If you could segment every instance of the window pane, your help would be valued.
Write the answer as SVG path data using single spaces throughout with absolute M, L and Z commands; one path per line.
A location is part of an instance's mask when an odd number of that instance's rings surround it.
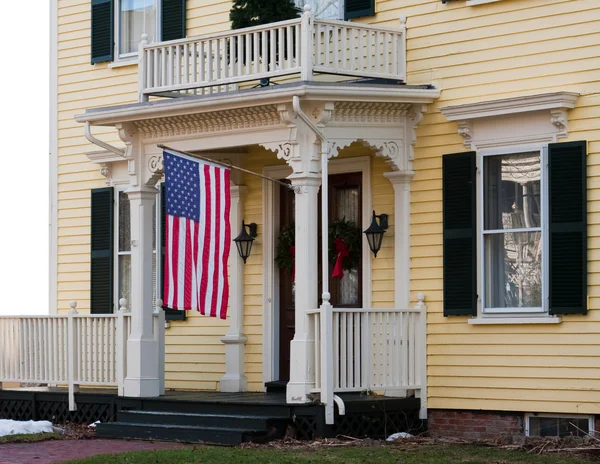
M 157 200 L 155 200 L 153 207 L 153 212 L 152 219 L 153 217 L 152 226 L 153 230 L 152 234 L 153 240 L 153 250 L 156 251 L 157 230 Z M 158 196 L 157 194 L 157 198 L 158 200 Z
M 541 283 L 542 253 L 541 232 L 522 232 L 520 233 L 506 233 L 490 234 L 485 236 L 485 281 L 486 289 L 485 308 L 520 308 L 525 307 L 538 308 L 542 306 L 542 287 Z
M 343 19 L 343 0 L 296 0 L 296 5 L 302 10 L 306 4 L 310 4 L 312 8 L 312 14 L 318 19 Z
M 120 13 L 119 50 L 119 54 L 137 53 L 142 34 L 148 34 L 148 42 L 154 42 L 156 29 L 156 0 L 120 0 Z
M 128 306 L 130 305 L 131 277 L 131 255 L 121 255 L 118 257 L 119 263 L 118 292 L 118 299 L 125 298 L 128 300 Z
M 119 227 L 119 236 L 118 240 L 119 244 L 119 251 L 131 251 L 130 210 L 130 203 L 127 194 L 121 191 L 119 194 L 119 217 L 118 221 Z
M 541 171 L 539 152 L 527 153 L 485 157 L 484 172 L 484 213 L 486 230 L 541 227 L 540 184 Z
M 360 220 L 359 215 L 359 201 L 360 189 L 356 187 L 349 187 L 347 188 L 339 188 L 335 189 L 336 219 L 350 221 L 358 224 Z M 359 301 L 359 282 L 358 267 L 351 270 L 344 270 L 344 276 L 340 279 L 335 279 L 332 285 L 336 285 L 339 281 L 339 298 L 338 305 L 357 305 Z

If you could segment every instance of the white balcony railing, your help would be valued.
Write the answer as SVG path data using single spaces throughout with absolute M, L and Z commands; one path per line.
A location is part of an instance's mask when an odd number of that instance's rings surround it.
M 127 364 L 127 342 L 130 333 L 131 319 L 126 300 L 122 298 L 120 310 L 115 314 L 99 315 L 79 314 L 76 309 L 76 302 L 71 302 L 71 310 L 68 314 L 41 316 L 0 316 L 0 388 L 3 382 L 28 383 L 51 385 L 68 385 L 70 410 L 76 410 L 74 395 L 80 385 L 89 386 L 116 386 L 122 396 Z M 161 313 L 154 312 L 154 335 L 159 341 L 164 340 L 164 318 Z M 164 363 L 164 353 L 159 362 Z M 159 348 L 164 352 L 164 344 Z M 164 387 L 164 374 L 161 387 Z
M 150 95 L 171 95 L 204 93 L 206 88 L 228 88 L 244 82 L 296 75 L 306 82 L 312 80 L 315 73 L 331 74 L 364 78 L 379 78 L 406 81 L 406 29 L 404 19 L 398 28 L 386 28 L 341 21 L 314 20 L 309 9 L 297 19 L 187 39 L 148 44 L 142 39 L 139 52 L 139 101 L 146 101 Z
M 314 392 L 321 393 L 326 388 L 332 389 L 332 393 L 380 391 L 397 394 L 409 390 L 416 390 L 422 401 L 421 409 L 426 408 L 426 312 L 423 295 L 419 293 L 419 301 L 415 309 L 372 309 L 334 308 L 332 312 L 332 335 L 324 338 L 322 327 L 324 314 L 319 310 L 309 311 L 314 342 L 315 382 Z M 333 378 L 329 375 L 324 378 L 323 373 L 333 372 Z M 331 363 L 324 370 L 323 363 Z

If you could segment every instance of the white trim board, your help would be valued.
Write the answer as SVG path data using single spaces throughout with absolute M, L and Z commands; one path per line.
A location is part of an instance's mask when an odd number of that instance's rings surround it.
M 279 356 L 279 305 L 279 272 L 274 263 L 276 240 L 276 235 L 279 229 L 279 215 L 275 213 L 279 210 L 279 201 L 278 188 L 271 181 L 263 180 L 263 215 L 264 221 L 263 228 L 264 232 L 262 253 L 263 257 L 263 382 L 278 380 Z M 372 211 L 371 166 L 371 155 L 351 158 L 329 160 L 329 175 L 357 172 L 362 172 L 362 223 L 366 227 L 370 224 Z M 372 296 L 372 270 L 371 253 L 366 239 L 363 234 L 363 251 L 362 255 L 363 281 L 363 307 L 371 308 Z M 263 175 L 277 179 L 284 179 L 292 173 L 292 169 L 286 165 L 268 166 L 263 169 Z
M 50 39 L 49 102 L 49 276 L 49 314 L 56 314 L 58 310 L 58 200 L 58 75 L 58 0 L 51 0 L 50 7 Z

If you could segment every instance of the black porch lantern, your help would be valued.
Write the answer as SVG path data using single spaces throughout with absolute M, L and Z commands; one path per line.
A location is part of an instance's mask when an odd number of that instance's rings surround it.
M 245 265 L 247 259 L 250 255 L 252 246 L 254 239 L 257 235 L 257 224 L 253 223 L 246 225 L 242 220 L 242 226 L 240 234 L 234 239 L 239 255 L 243 260 Z M 249 233 L 246 230 L 248 227 Z
M 388 215 L 384 214 L 376 215 L 375 211 L 373 211 L 373 217 L 372 222 L 368 228 L 364 232 L 365 236 L 366 235 L 369 246 L 375 257 L 377 256 L 377 254 L 381 247 L 383 236 L 385 231 L 388 227 Z M 379 219 L 379 222 L 376 221 Z

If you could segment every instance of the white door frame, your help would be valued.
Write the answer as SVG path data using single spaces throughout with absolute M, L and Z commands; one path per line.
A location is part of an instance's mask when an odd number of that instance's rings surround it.
M 279 188 L 272 182 L 263 179 L 263 244 L 262 248 L 263 264 L 263 383 L 279 379 L 279 271 L 274 261 L 277 236 L 279 229 Z M 358 172 L 362 172 L 362 223 L 365 229 L 370 224 L 372 213 L 371 171 L 371 155 L 351 158 L 329 160 L 329 175 Z M 372 265 L 371 253 L 366 238 L 363 233 L 362 237 L 363 301 L 363 308 L 370 308 L 372 297 Z M 263 169 L 263 175 L 276 179 L 285 179 L 292 173 L 292 169 L 286 165 L 268 166 Z

